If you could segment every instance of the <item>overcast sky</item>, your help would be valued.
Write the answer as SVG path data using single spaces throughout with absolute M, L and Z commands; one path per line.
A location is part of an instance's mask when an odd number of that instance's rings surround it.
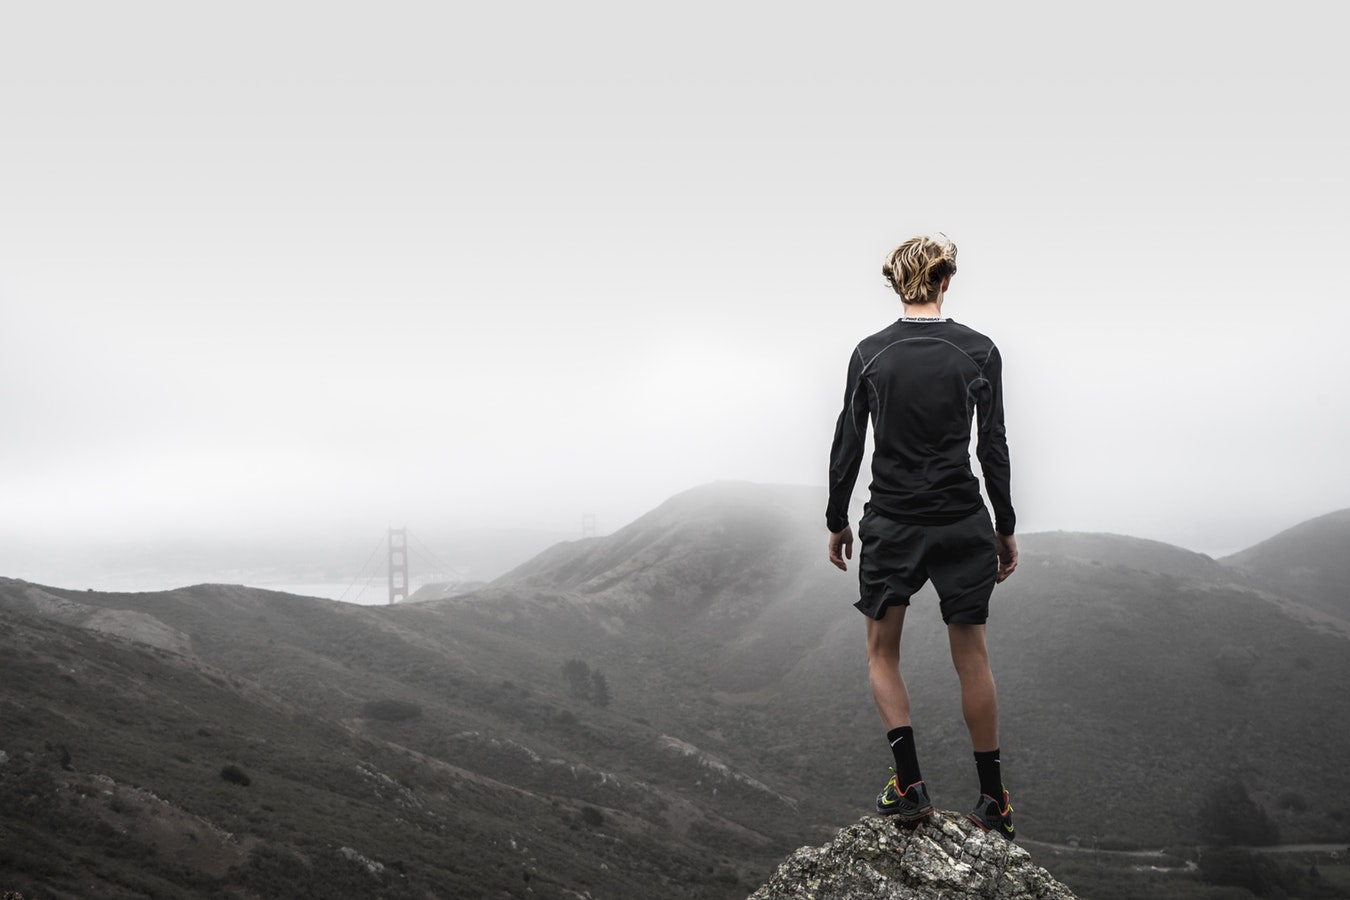
M 1347 55 L 1331 3 L 1257 7 L 1205 3 L 861 4 L 721 3 L 8 3 L 0 18 L 0 541 L 10 544 L 349 533 L 529 525 L 578 533 L 583 513 L 611 532 L 677 492 L 718 478 L 821 485 L 851 347 L 901 313 L 879 272 L 888 250 L 912 233 L 944 231 L 960 246 L 959 269 L 944 312 L 993 336 L 1002 349 L 1019 530 L 1114 530 L 1213 552 L 1238 549 L 1304 519 L 1349 506 L 1347 373 Z

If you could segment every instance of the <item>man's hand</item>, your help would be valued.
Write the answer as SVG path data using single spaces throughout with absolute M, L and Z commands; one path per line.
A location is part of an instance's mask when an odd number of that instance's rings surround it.
M 1009 577 L 1015 571 L 1018 561 L 1018 551 L 1014 535 L 1008 535 L 996 534 L 996 547 L 998 559 L 998 569 L 996 577 L 996 583 L 1001 583 Z
M 852 554 L 853 536 L 851 526 L 846 526 L 843 530 L 831 533 L 828 542 L 828 554 L 830 562 L 841 570 L 847 571 L 846 559 L 851 559 Z

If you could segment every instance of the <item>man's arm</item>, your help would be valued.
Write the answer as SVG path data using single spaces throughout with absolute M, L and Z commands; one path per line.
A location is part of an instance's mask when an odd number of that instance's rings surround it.
M 995 531 L 1001 536 L 1011 537 L 1015 530 L 1015 514 L 1010 495 L 1010 462 L 1005 430 L 1001 377 L 1001 356 L 995 346 L 983 370 L 987 388 L 983 393 L 978 408 L 977 456 L 981 465 L 986 491 L 994 511 Z M 1015 541 L 1012 556 L 1015 566 Z
M 995 513 L 995 546 L 998 562 L 996 583 L 1001 583 L 1014 573 L 1018 563 L 1018 547 L 1014 536 L 1015 514 L 1010 497 L 1010 463 L 1005 432 L 1001 380 L 1001 356 L 995 346 L 984 369 L 988 388 L 978 411 L 980 416 L 977 443 L 977 452 L 984 478 L 985 486 Z
M 841 570 L 847 571 L 846 559 L 851 559 L 852 555 L 853 535 L 851 526 L 846 526 L 840 531 L 831 533 L 828 542 L 827 549 L 830 562 Z
M 865 437 L 869 413 L 867 392 L 861 378 L 862 360 L 860 351 L 855 349 L 849 363 L 843 408 L 837 421 L 830 453 L 828 480 L 828 497 L 826 513 L 826 524 L 832 535 L 842 533 L 849 525 L 848 513 L 853 491 L 865 449 Z M 851 531 L 848 542 L 851 547 Z
M 1007 579 L 1016 569 L 1018 561 L 1018 550 L 1015 537 L 1011 535 L 995 534 L 995 541 L 998 560 L 998 568 L 996 576 L 996 583 L 1000 583 Z

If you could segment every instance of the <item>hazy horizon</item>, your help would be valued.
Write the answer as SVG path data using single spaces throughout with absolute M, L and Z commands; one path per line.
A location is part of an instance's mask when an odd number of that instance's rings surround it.
M 388 529 L 373 529 L 368 534 L 330 534 L 325 540 L 299 534 L 289 539 L 234 539 L 216 542 L 191 538 L 92 543 L 54 547 L 10 541 L 0 548 L 0 575 L 57 587 L 122 592 L 170 590 L 201 583 L 238 584 L 361 604 L 387 603 Z M 405 529 L 410 595 L 423 585 L 451 582 L 487 582 L 497 578 L 555 544 L 594 536 L 603 537 L 631 523 L 589 532 L 589 523 L 579 522 L 572 532 L 504 528 L 485 531 L 436 531 L 426 533 Z M 1176 545 L 1220 560 L 1284 531 L 1282 527 L 1246 545 L 1220 548 Z M 1129 538 L 1148 536 L 1109 531 Z
M 1110 10 L 1060 2 L 964 9 L 863 4 L 821 15 L 782 5 L 444 7 L 425 3 L 370 9 L 286 1 L 215 9 L 168 4 L 10 8 L 0 40 L 0 527 L 0 575 L 17 575 L 41 552 L 57 559 L 119 546 L 364 545 L 396 526 L 427 534 L 492 533 L 506 527 L 577 536 L 585 514 L 608 534 L 683 490 L 719 479 L 822 486 L 850 349 L 901 312 L 879 276 L 885 253 L 912 233 L 945 231 L 961 250 L 945 313 L 992 336 L 1001 348 L 1019 530 L 1111 531 L 1223 554 L 1350 504 L 1350 482 L 1336 467 L 1350 436 L 1341 343 L 1350 326 L 1341 259 L 1350 235 L 1342 88 L 1350 75 L 1329 11 L 1226 9 L 1220 17 L 1188 5 Z

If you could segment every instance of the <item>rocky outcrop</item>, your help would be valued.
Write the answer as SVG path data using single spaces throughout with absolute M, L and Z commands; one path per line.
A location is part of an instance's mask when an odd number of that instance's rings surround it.
M 802 847 L 784 861 L 773 876 L 748 900 L 957 900 L 962 897 L 989 900 L 1076 900 L 1074 893 L 1032 862 L 1026 850 L 994 834 L 987 834 L 962 816 L 938 811 L 924 823 L 909 831 L 890 820 L 870 815 L 841 830 L 832 842 L 821 847 Z

